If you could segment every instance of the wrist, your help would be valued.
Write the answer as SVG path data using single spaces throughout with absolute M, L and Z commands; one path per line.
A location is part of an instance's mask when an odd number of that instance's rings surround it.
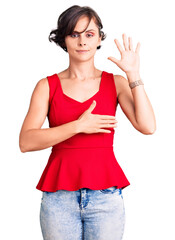
M 82 132 L 80 120 L 78 119 L 79 120 L 75 120 L 74 123 L 75 129 L 74 127 L 75 130 L 76 135 L 77 134 Z
M 141 79 L 133 82 L 131 82 L 129 83 L 129 87 L 132 89 L 138 86 L 143 85 L 144 85 L 144 84 Z
M 129 83 L 134 82 L 141 79 L 140 74 L 139 72 L 130 72 L 126 73 L 127 78 Z

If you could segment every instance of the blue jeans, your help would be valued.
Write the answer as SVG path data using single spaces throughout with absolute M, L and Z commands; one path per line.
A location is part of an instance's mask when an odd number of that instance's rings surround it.
M 121 240 L 123 235 L 125 223 L 125 211 L 122 193 L 122 189 L 118 189 L 115 187 L 110 187 L 110 188 L 99 190 L 92 190 L 88 188 L 82 188 L 76 191 L 59 190 L 55 192 L 43 192 L 41 201 L 40 216 L 40 222 L 42 234 L 44 240 Z

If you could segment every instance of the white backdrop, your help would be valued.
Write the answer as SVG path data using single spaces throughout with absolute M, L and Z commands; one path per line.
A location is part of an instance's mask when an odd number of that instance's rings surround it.
M 40 202 L 42 192 L 35 189 L 46 164 L 50 153 L 51 148 L 40 151 L 21 153 L 18 145 L 20 129 L 29 106 L 31 96 L 36 83 L 42 78 L 59 72 L 68 67 L 68 55 L 60 48 L 53 43 L 49 42 L 48 37 L 51 30 L 55 28 L 59 15 L 66 9 L 75 4 L 82 6 L 89 6 L 95 9 L 102 20 L 104 33 L 107 33 L 107 37 L 102 43 L 102 48 L 96 53 L 95 62 L 96 67 L 105 71 L 126 76 L 116 65 L 107 59 L 108 56 L 120 57 L 119 53 L 114 41 L 116 37 L 122 44 L 122 32 L 132 37 L 135 48 L 138 40 L 141 44 L 140 53 L 140 73 L 145 85 L 145 89 L 154 109 L 157 121 L 157 130 L 154 135 L 143 135 L 133 128 L 131 124 L 118 106 L 116 117 L 118 124 L 115 135 L 114 146 L 116 157 L 131 184 L 123 190 L 126 214 L 126 220 L 124 240 L 162 240 L 166 239 L 171 240 L 175 239 L 174 225 L 175 203 L 174 185 L 175 181 L 174 171 L 175 167 L 174 140 L 175 129 L 174 98 L 175 77 L 174 68 L 175 41 L 174 26 L 175 19 L 173 1 L 167 0 L 166 2 L 158 0 L 152 1 L 127 0 L 123 1 L 116 0 L 106 1 L 57 1 L 33 0 L 27 1 L 17 0 L 4 2 L 0 7 L 1 41 L 0 47 L 1 67 L 1 92 L 0 96 L 1 112 L 1 172 L 0 177 L 1 191 L 0 204 L 1 234 L 3 240 L 16 239 L 21 240 L 42 239 L 39 221 Z M 49 127 L 47 118 L 42 128 Z

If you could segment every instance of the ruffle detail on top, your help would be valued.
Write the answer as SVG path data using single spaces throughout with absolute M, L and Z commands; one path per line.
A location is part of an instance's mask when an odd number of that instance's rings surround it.
M 116 186 L 118 188 L 124 188 L 130 184 L 121 168 L 116 159 L 113 151 L 113 147 L 90 147 L 92 148 L 86 147 L 88 148 L 66 148 L 54 149 L 51 154 L 38 184 L 36 187 L 38 190 L 52 192 L 56 192 L 57 190 L 61 190 L 76 191 L 80 189 L 85 187 L 94 190 L 98 190 L 107 188 L 112 186 Z

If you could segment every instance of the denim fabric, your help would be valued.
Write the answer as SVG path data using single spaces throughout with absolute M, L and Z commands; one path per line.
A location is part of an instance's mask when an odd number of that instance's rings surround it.
M 42 193 L 40 213 L 40 222 L 42 234 L 44 240 L 121 240 L 123 235 L 125 223 L 125 211 L 122 190 L 115 187 L 110 187 L 110 188 L 99 190 L 92 190 L 88 188 L 82 188 L 76 191 L 59 190 L 55 192 L 44 192 Z

